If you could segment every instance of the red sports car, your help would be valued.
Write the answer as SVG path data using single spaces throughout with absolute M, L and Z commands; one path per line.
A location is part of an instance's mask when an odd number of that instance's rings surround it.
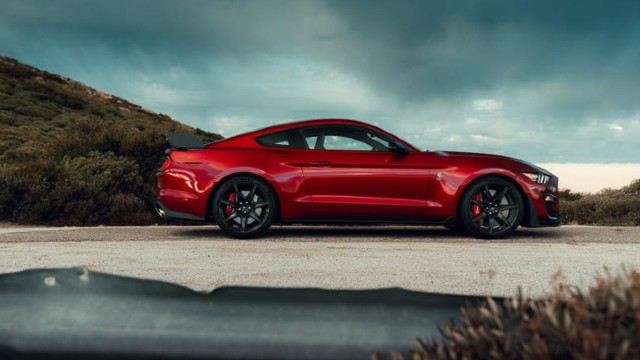
M 162 217 L 216 222 L 225 233 L 238 238 L 251 238 L 262 234 L 274 223 L 404 223 L 436 225 L 463 229 L 474 236 L 482 238 L 499 238 L 512 233 L 520 225 L 530 227 L 559 225 L 558 178 L 547 171 L 526 162 L 503 156 L 445 151 L 422 151 L 399 138 L 374 126 L 353 120 L 323 119 L 282 124 L 247 133 L 204 145 L 194 135 L 168 134 L 167 138 L 172 148 L 167 150 L 168 157 L 156 176 L 156 208 Z

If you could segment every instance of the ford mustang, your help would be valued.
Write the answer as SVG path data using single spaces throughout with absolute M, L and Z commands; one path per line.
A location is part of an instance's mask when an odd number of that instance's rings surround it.
M 447 151 L 422 151 L 403 140 L 375 126 L 358 121 L 338 119 L 321 119 L 277 125 L 203 145 L 195 135 L 167 133 L 170 148 L 166 150 L 167 158 L 156 175 L 155 206 L 160 217 L 214 222 L 228 235 L 238 238 L 252 238 L 264 233 L 273 223 L 403 223 L 437 225 L 463 230 L 475 237 L 491 239 L 509 235 L 519 227 L 559 226 L 558 178 L 549 172 L 532 164 L 505 156 Z

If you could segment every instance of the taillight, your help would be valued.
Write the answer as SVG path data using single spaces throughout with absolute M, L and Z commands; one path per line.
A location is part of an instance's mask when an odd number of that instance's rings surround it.
M 160 169 L 160 171 L 163 171 L 167 169 L 171 164 L 171 159 L 169 158 L 167 158 L 163 164 Z

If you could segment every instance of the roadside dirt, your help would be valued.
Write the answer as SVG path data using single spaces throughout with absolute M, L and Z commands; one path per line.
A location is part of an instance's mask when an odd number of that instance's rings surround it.
M 614 272 L 621 268 L 640 268 L 640 227 L 600 227 L 566 226 L 559 228 L 521 229 L 508 239 L 489 241 L 473 239 L 438 227 L 418 227 L 304 226 L 274 227 L 265 237 L 255 240 L 239 240 L 227 238 L 214 226 L 188 227 L 175 226 L 63 228 L 2 226 L 0 230 L 0 272 L 5 273 L 34 268 L 85 266 L 92 270 L 173 282 L 199 290 L 208 290 L 223 286 L 315 287 L 341 289 L 361 289 L 397 287 L 423 291 L 466 294 L 512 296 L 520 286 L 525 294 L 535 296 L 549 293 L 561 282 L 585 287 L 607 268 Z

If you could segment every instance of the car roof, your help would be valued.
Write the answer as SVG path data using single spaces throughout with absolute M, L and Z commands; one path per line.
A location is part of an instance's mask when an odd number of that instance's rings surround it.
M 320 125 L 333 124 L 338 124 L 357 125 L 362 126 L 371 127 L 371 125 L 360 121 L 348 119 L 330 118 L 326 119 L 319 119 L 296 121 L 279 124 L 274 125 L 250 132 L 245 134 L 262 133 L 268 133 L 280 131 L 292 128 L 296 128 L 306 126 Z
M 393 135 L 373 125 L 363 122 L 349 119 L 331 118 L 320 119 L 297 121 L 279 124 L 240 134 L 212 143 L 206 145 L 205 148 L 232 147 L 254 147 L 259 146 L 254 140 L 255 137 L 262 135 L 280 131 L 307 126 L 334 124 L 348 125 L 352 125 L 365 127 L 379 131 L 389 135 Z

